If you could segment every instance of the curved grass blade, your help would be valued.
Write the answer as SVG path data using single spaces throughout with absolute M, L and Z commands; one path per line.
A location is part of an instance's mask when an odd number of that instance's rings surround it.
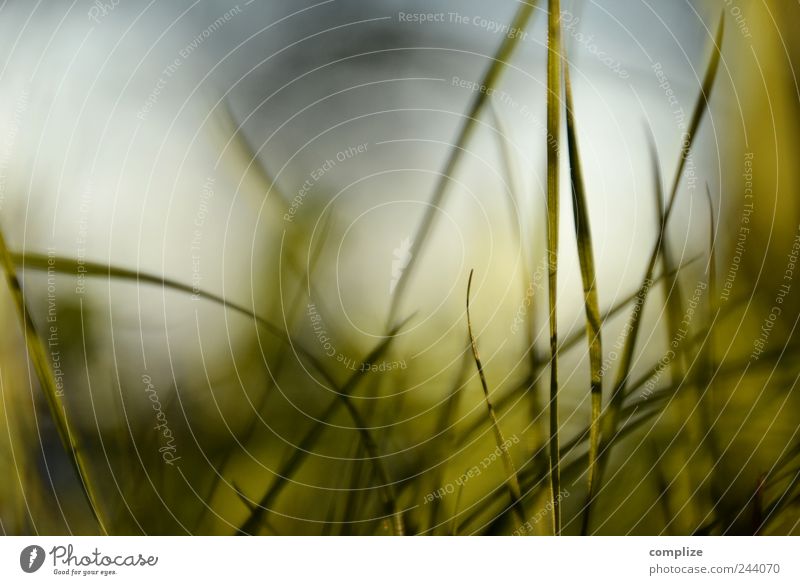
M 59 437 L 79 480 L 83 494 L 103 534 L 108 534 L 100 512 L 99 501 L 89 477 L 88 466 L 81 453 L 77 439 L 70 429 L 59 390 L 48 359 L 44 344 L 36 329 L 27 307 L 12 255 L 7 248 L 4 235 L 0 229 L 0 259 L 22 328 L 28 354 L 45 397 L 51 417 L 57 430 Z
M 516 470 L 498 422 L 489 394 L 488 386 L 479 354 L 476 340 L 473 333 L 470 312 L 470 297 L 472 278 L 475 270 L 471 270 L 468 281 L 466 303 L 467 325 L 471 348 L 479 376 L 490 421 L 497 445 L 501 452 L 507 478 L 506 484 L 514 511 L 521 526 L 525 526 L 526 518 L 521 500 L 522 496 Z
M 201 290 L 197 290 L 192 286 L 165 277 L 150 274 L 133 269 L 128 269 L 90 261 L 78 260 L 59 256 L 51 257 L 34 253 L 12 253 L 11 258 L 15 264 L 41 271 L 47 271 L 49 267 L 57 273 L 74 276 L 79 270 L 87 276 L 94 277 L 136 281 L 136 282 L 159 286 L 179 292 L 186 293 L 222 306 L 227 309 L 237 312 L 252 319 L 271 330 L 282 330 L 242 305 L 227 300 L 220 296 Z
M 79 270 L 87 276 L 125 280 L 159 286 L 174 291 L 186 293 L 221 306 L 247 317 L 292 347 L 309 360 L 328 381 L 333 379 L 312 352 L 306 349 L 290 338 L 285 330 L 240 304 L 227 300 L 220 296 L 174 280 L 132 269 L 128 269 L 89 261 L 79 261 L 65 257 L 25 253 L 24 254 L 12 253 L 11 257 L 14 263 L 38 270 L 46 271 L 50 269 L 60 274 L 73 275 Z
M 409 281 L 434 225 L 438 212 L 444 200 L 450 182 L 456 171 L 466 146 L 475 131 L 478 119 L 486 104 L 490 88 L 495 88 L 522 35 L 515 34 L 505 36 L 490 66 L 481 81 L 480 86 L 488 89 L 476 93 L 466 117 L 457 137 L 424 215 L 416 231 L 410 252 L 411 259 L 399 278 L 390 306 L 388 318 L 388 327 L 392 326 Z M 510 30 L 521 31 L 526 30 L 538 0 L 522 0 L 510 26 Z
M 586 319 L 586 330 L 590 363 L 590 374 L 591 410 L 588 491 L 592 491 L 597 471 L 597 460 L 600 438 L 600 417 L 602 405 L 602 336 L 599 304 L 596 284 L 597 282 L 589 215 L 577 138 L 571 85 L 568 65 L 565 61 L 564 67 L 567 126 L 567 137 L 573 198 L 573 216 L 583 288 Z

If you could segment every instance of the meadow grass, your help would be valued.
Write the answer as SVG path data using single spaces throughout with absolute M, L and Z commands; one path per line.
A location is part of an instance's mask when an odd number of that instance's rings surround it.
M 374 494 L 379 514 L 363 530 L 376 532 L 386 524 L 394 535 L 422 533 L 509 533 L 513 527 L 524 530 L 530 512 L 545 499 L 549 505 L 550 533 L 560 535 L 579 523 L 582 535 L 608 520 L 597 504 L 613 450 L 676 407 L 685 418 L 686 404 L 674 404 L 687 385 L 698 392 L 706 448 L 715 463 L 723 457 L 714 432 L 717 385 L 746 368 L 742 362 L 721 363 L 714 351 L 714 326 L 721 314 L 716 288 L 717 238 L 713 201 L 707 189 L 710 228 L 706 277 L 709 289 L 709 341 L 701 331 L 691 336 L 681 356 L 696 348 L 702 355 L 685 374 L 681 359 L 672 360 L 670 381 L 644 397 L 636 394 L 660 373 L 660 361 L 634 375 L 637 340 L 644 324 L 643 309 L 655 285 L 664 285 L 667 335 L 673 337 L 683 309 L 679 276 L 701 256 L 678 265 L 668 250 L 667 231 L 686 165 L 705 115 L 718 71 L 724 28 L 721 18 L 671 186 L 665 199 L 658 153 L 652 131 L 647 134 L 658 225 L 642 283 L 629 295 L 602 311 L 597 288 L 598 273 L 589 210 L 590 186 L 585 183 L 569 62 L 562 42 L 559 0 L 547 0 L 547 133 L 546 240 L 549 337 L 546 350 L 535 345 L 533 309 L 526 324 L 527 375 L 509 389 L 491 389 L 480 356 L 471 313 L 472 270 L 467 280 L 465 345 L 439 410 L 431 418 L 435 445 L 397 471 L 387 461 L 385 446 L 391 442 L 374 423 L 382 414 L 371 399 L 363 409 L 354 397 L 380 397 L 380 381 L 361 369 L 343 379 L 303 342 L 296 322 L 279 324 L 242 304 L 162 276 L 105 264 L 27 253 L 11 254 L 0 232 L 0 257 L 26 339 L 26 348 L 65 449 L 101 531 L 120 532 L 101 512 L 101 501 L 75 434 L 71 432 L 55 384 L 42 339 L 29 316 L 16 268 L 74 275 L 80 268 L 88 277 L 157 287 L 196 297 L 245 317 L 280 341 L 275 368 L 255 403 L 239 440 L 222 451 L 191 531 L 202 531 L 213 499 L 234 499 L 233 534 L 281 533 L 280 497 L 288 498 L 299 473 L 307 466 L 338 415 L 347 415 L 355 441 L 347 447 L 353 462 L 336 482 L 336 490 L 348 492 L 325 511 L 322 534 L 357 532 L 354 519 L 369 507 Z M 258 484 L 256 497 L 234 477 L 241 470 L 232 464 L 239 449 L 251 442 L 283 372 L 290 368 L 290 353 L 314 370 L 334 395 L 273 471 Z M 523 278 L 535 253 L 513 213 L 525 196 L 501 117 L 483 90 L 471 102 L 432 193 L 429 206 L 417 228 L 409 265 L 402 273 L 389 307 L 386 334 L 365 353 L 362 363 L 377 363 L 393 349 L 396 337 L 413 318 L 396 319 L 415 264 L 429 238 L 462 155 L 487 109 L 492 114 L 508 191 L 515 242 L 522 248 Z M 436 497 L 424 511 L 414 509 L 425 486 L 442 487 L 455 466 L 453 453 L 460 444 L 478 445 L 488 426 L 503 463 L 504 479 L 473 502 L 462 482 L 456 490 L 450 518 L 443 517 L 444 502 Z M 560 337 L 557 323 L 559 267 L 562 121 L 565 125 L 575 243 L 577 248 L 585 328 Z M 796 441 L 752 487 L 752 525 L 756 534 L 800 502 L 800 441 Z M 559 379 L 559 356 L 584 346 L 588 355 L 588 387 L 578 388 L 578 395 L 590 395 L 590 411 L 573 435 L 562 437 L 558 404 L 565 391 Z M 648 437 L 641 443 L 650 467 L 665 533 L 676 533 L 678 493 L 655 440 Z M 617 371 L 607 396 L 603 395 L 603 329 L 607 321 L 626 314 L 626 336 Z M 530 400 L 532 412 L 526 426 L 537 438 L 516 467 L 501 427 L 510 429 L 521 396 Z M 226 110 L 221 126 L 231 137 L 229 144 L 269 193 L 280 194 L 275 179 L 265 170 Z M 486 88 L 496 88 L 520 38 L 515 35 L 504 38 L 481 82 Z M 324 235 L 311 255 L 310 269 L 302 274 L 288 312 L 291 317 L 306 300 L 320 296 L 310 281 L 327 239 Z M 464 390 L 476 369 L 482 391 L 481 416 L 463 418 Z M 585 475 L 585 503 L 573 517 L 565 517 L 561 499 L 563 486 L 573 489 Z M 540 402 L 535 383 L 545 371 L 549 376 L 547 428 L 535 422 Z M 720 531 L 733 522 L 715 505 L 697 529 L 698 534 Z M 536 2 L 521 3 L 510 25 L 518 30 L 529 28 Z M 409 479 L 395 479 L 410 468 Z M 170 480 L 162 473 L 160 489 Z M 770 352 L 763 360 L 778 359 Z

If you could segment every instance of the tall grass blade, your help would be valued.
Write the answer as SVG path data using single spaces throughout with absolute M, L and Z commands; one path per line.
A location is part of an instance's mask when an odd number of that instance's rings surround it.
M 557 317 L 557 282 L 559 231 L 559 162 L 560 146 L 562 67 L 560 19 L 560 0 L 549 0 L 548 17 L 547 68 L 547 235 L 550 359 L 549 441 L 550 479 L 553 530 L 555 535 L 561 535 L 560 484 L 559 424 L 558 417 L 558 340 Z
M 600 417 L 602 405 L 602 326 L 596 282 L 597 283 L 588 207 L 577 138 L 571 85 L 568 65 L 565 61 L 564 69 L 567 118 L 567 136 L 573 197 L 573 216 L 583 288 L 586 319 L 586 331 L 588 342 L 590 365 L 590 373 L 591 411 L 588 488 L 590 493 L 596 477 L 600 435 Z
M 716 438 L 713 422 L 713 413 L 715 398 L 715 388 L 714 374 L 716 366 L 715 345 L 715 330 L 716 320 L 719 315 L 719 304 L 717 294 L 716 277 L 716 230 L 714 206 L 709 187 L 706 183 L 706 196 L 709 209 L 709 251 L 707 269 L 708 306 L 709 315 L 708 322 L 708 331 L 706 343 L 701 347 L 703 365 L 700 376 L 700 387 L 705 389 L 706 394 L 703 407 L 701 411 L 704 418 L 704 425 L 707 441 L 713 460 L 717 462 L 720 451 Z

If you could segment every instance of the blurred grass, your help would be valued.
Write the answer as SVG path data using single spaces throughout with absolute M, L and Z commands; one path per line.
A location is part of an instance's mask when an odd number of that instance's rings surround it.
M 18 476 L 0 490 L 0 514 L 5 532 L 23 534 L 107 531 L 111 533 L 314 534 L 471 534 L 548 533 L 797 534 L 800 503 L 800 428 L 792 415 L 797 406 L 796 326 L 799 302 L 789 296 L 784 309 L 790 318 L 773 333 L 774 344 L 755 362 L 747 357 L 762 322 L 747 311 L 774 303 L 774 290 L 759 280 L 763 267 L 780 275 L 785 264 L 785 242 L 796 227 L 797 213 L 788 211 L 780 226 L 784 248 L 765 245 L 763 255 L 746 257 L 739 277 L 752 289 L 722 303 L 718 283 L 731 259 L 731 235 L 714 227 L 738 195 L 735 187 L 722 188 L 718 214 L 708 188 L 709 224 L 703 277 L 709 283 L 704 312 L 663 377 L 664 339 L 637 348 L 640 330 L 655 322 L 657 337 L 673 338 L 687 299 L 675 294 L 699 270 L 694 260 L 678 263 L 669 253 L 667 227 L 680 192 L 686 164 L 708 112 L 720 62 L 724 17 L 720 21 L 672 184 L 664 200 L 657 143 L 649 136 L 658 227 L 642 284 L 629 297 L 601 304 L 602 266 L 590 227 L 589 198 L 596 191 L 584 178 L 569 67 L 561 45 L 558 0 L 548 1 L 547 92 L 547 186 L 548 348 L 537 345 L 534 310 L 528 311 L 520 377 L 493 369 L 493 356 L 508 350 L 481 334 L 481 359 L 470 313 L 471 271 L 467 289 L 466 327 L 453 327 L 452 337 L 467 341 L 447 368 L 440 363 L 419 374 L 422 398 L 406 396 L 407 370 L 378 374 L 329 362 L 309 340 L 302 305 L 325 302 L 325 292 L 313 289 L 310 280 L 328 236 L 322 236 L 308 266 L 301 268 L 307 226 L 299 223 L 290 245 L 293 292 L 288 309 L 275 319 L 279 303 L 262 313 L 225 297 L 160 275 L 66 257 L 8 251 L 0 233 L 0 250 L 13 310 L 21 323 L 26 348 L 16 358 L 32 360 L 47 411 L 39 413 L 40 398 L 22 401 L 19 363 L 5 364 L 0 372 L 3 417 L 8 437 L 1 437 L 3 463 Z M 194 372 L 178 372 L 160 381 L 162 409 L 182 441 L 182 462 L 177 469 L 163 465 L 151 414 L 133 406 L 135 377 L 120 371 L 95 375 L 95 392 L 120 386 L 113 398 L 117 419 L 71 431 L 64 414 L 85 399 L 75 390 L 68 406 L 58 401 L 35 306 L 23 292 L 34 277 L 53 268 L 62 279 L 80 272 L 117 286 L 139 286 L 184 298 L 195 294 L 213 308 L 233 313 L 271 339 L 254 341 L 243 360 L 222 373 L 199 363 L 214 397 L 240 390 L 229 418 L 204 415 L 184 388 Z M 582 306 L 584 328 L 560 335 L 556 318 L 559 266 L 560 131 L 564 115 Z M 426 214 L 418 228 L 412 256 L 389 307 L 389 327 L 367 347 L 342 339 L 342 354 L 359 356 L 357 366 L 414 354 L 402 334 L 415 320 L 395 322 L 414 263 L 433 228 L 434 215 Z M 219 123 L 244 169 L 235 172 L 257 185 L 247 193 L 277 194 L 276 180 L 263 168 L 227 110 Z M 462 153 L 491 101 L 479 91 L 468 110 L 431 199 L 431 210 L 441 205 Z M 500 156 L 514 209 L 526 197 L 500 115 L 493 111 Z M 611 390 L 602 396 L 607 350 L 600 341 L 622 316 L 627 335 Z M 484 77 L 486 87 L 497 87 L 518 40 L 506 37 Z M 499 447 L 502 467 L 463 481 L 465 473 Z M 511 213 L 516 243 L 523 248 L 524 279 L 536 254 Z M 559 416 L 559 399 L 590 395 L 590 407 Z M 81 304 L 81 334 L 63 338 L 89 364 Z M 528 27 L 536 4 L 521 4 L 511 26 Z M 575 360 L 582 375 L 559 381 L 558 361 Z M 658 308 L 650 291 L 658 283 L 668 292 Z M 536 381 L 549 373 L 549 396 L 539 396 Z M 532 437 L 511 451 L 505 437 Z M 47 422 L 54 424 L 60 450 L 48 440 Z M 644 312 L 656 308 L 667 313 L 664 323 Z M 58 462 L 64 461 L 75 471 L 59 476 Z M 784 177 L 780 192 L 790 192 L 796 185 Z M 761 225 L 759 246 L 773 234 Z M 14 356 L 11 332 L 3 356 Z M 794 157 L 798 151 L 786 146 L 780 156 Z M 549 398 L 546 422 L 538 407 Z M 72 504 L 86 497 L 90 509 Z

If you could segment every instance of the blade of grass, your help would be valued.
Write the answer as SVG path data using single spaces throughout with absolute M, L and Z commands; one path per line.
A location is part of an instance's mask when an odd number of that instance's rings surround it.
M 103 277 L 121 280 L 125 280 L 154 285 L 179 292 L 186 293 L 239 313 L 251 319 L 275 336 L 291 346 L 310 361 L 326 379 L 333 379 L 312 352 L 290 338 L 286 331 L 242 305 L 227 300 L 219 296 L 171 279 L 134 270 L 86 261 L 54 256 L 49 257 L 38 254 L 9 254 L 13 261 L 26 267 L 45 271 L 49 269 L 59 274 L 75 275 L 79 268 L 86 277 Z
M 716 462 L 720 460 L 721 452 L 714 423 L 715 401 L 715 373 L 716 367 L 714 349 L 715 330 L 716 320 L 719 315 L 716 284 L 716 233 L 714 207 L 709 187 L 706 183 L 706 196 L 709 209 L 709 252 L 707 268 L 707 283 L 709 299 L 708 309 L 709 313 L 707 329 L 708 333 L 705 344 L 701 346 L 701 366 L 698 371 L 699 375 L 698 385 L 702 390 L 700 413 L 702 418 L 702 425 L 705 431 L 704 439 L 711 461 Z M 708 480 L 714 485 L 716 465 L 714 466 Z M 714 511 L 716 512 L 717 500 L 712 497 Z
M 550 481 L 553 531 L 556 536 L 561 535 L 559 434 L 558 407 L 558 340 L 557 317 L 557 282 L 559 231 L 559 164 L 560 144 L 562 72 L 560 17 L 560 0 L 549 0 L 548 11 L 547 72 L 547 234 L 550 359 L 549 442 L 550 472 Z
M 471 347 L 483 391 L 486 407 L 497 445 L 501 452 L 507 478 L 506 483 L 511 500 L 511 504 L 517 516 L 520 526 L 525 526 L 526 518 L 521 498 L 522 497 L 516 470 L 509 452 L 508 447 L 501 430 L 489 394 L 488 385 L 478 351 L 477 342 L 473 333 L 470 312 L 470 296 L 472 279 L 474 271 L 471 269 L 468 281 L 466 303 L 467 327 Z
M 477 92 L 474 98 L 438 181 L 424 215 L 416 231 L 410 252 L 411 259 L 399 278 L 389 310 L 387 327 L 391 327 L 394 321 L 408 283 L 414 271 L 417 260 L 423 251 L 442 205 L 451 179 L 455 173 L 467 144 L 475 132 L 478 119 L 485 107 L 490 90 L 498 85 L 501 75 L 519 42 L 520 34 L 505 36 L 491 64 L 482 79 L 479 85 L 488 89 Z M 510 26 L 510 30 L 525 31 L 537 4 L 537 0 L 522 0 Z
M 714 349 L 715 343 L 715 335 L 714 335 L 716 320 L 719 315 L 719 304 L 717 295 L 716 276 L 716 232 L 714 206 L 709 185 L 706 183 L 706 196 L 709 209 L 709 251 L 707 267 L 708 307 L 709 314 L 708 323 L 708 340 L 704 347 L 705 378 L 709 385 L 708 390 L 713 397 L 713 374 L 716 366 Z
M 76 474 L 90 509 L 103 534 L 108 534 L 100 512 L 99 500 L 89 477 L 88 466 L 80 450 L 77 439 L 69 427 L 65 409 L 47 355 L 44 344 L 36 329 L 35 325 L 28 310 L 13 258 L 7 247 L 2 229 L 0 231 L 0 260 L 15 306 L 25 340 L 27 352 L 33 366 L 41 389 L 45 396 L 49 411 L 64 449 Z
M 94 277 L 133 281 L 158 286 L 192 295 L 222 306 L 227 309 L 237 312 L 254 320 L 271 330 L 275 329 L 281 331 L 278 327 L 242 305 L 227 300 L 217 295 L 210 293 L 162 276 L 154 275 L 132 269 L 128 269 L 90 261 L 79 260 L 58 256 L 49 257 L 45 255 L 33 253 L 11 253 L 14 264 L 41 271 L 47 271 L 49 267 L 57 273 L 72 276 L 76 275 L 79 271 L 88 277 Z
M 586 319 L 586 330 L 590 364 L 590 378 L 591 410 L 588 491 L 592 491 L 597 471 L 597 459 L 600 437 L 600 416 L 602 405 L 602 326 L 596 282 L 596 273 L 588 207 L 577 138 L 569 68 L 565 58 L 564 68 L 567 121 L 567 137 L 573 198 L 573 216 L 583 288 Z
M 680 344 L 683 337 L 684 303 L 681 289 L 680 274 L 676 272 L 673 278 L 667 279 L 663 282 L 663 292 L 665 309 L 667 344 Z M 705 433 L 702 419 L 705 412 L 703 408 L 703 386 L 701 382 L 695 388 L 694 395 L 687 393 L 680 398 L 682 409 L 686 416 L 684 428 L 686 440 L 680 442 L 679 447 L 686 450 L 685 456 L 688 457 L 693 445 L 709 435 Z M 664 273 L 670 271 L 675 265 L 668 238 L 668 230 L 666 224 L 666 211 L 664 206 L 662 178 L 659 165 L 654 164 L 654 187 L 653 192 L 656 203 L 657 215 L 657 226 L 662 236 L 659 254 Z M 702 378 L 702 360 L 693 362 L 699 369 L 687 374 L 683 365 L 688 362 L 683 358 L 690 352 L 678 351 L 673 358 L 668 360 L 670 379 L 679 380 L 685 376 L 699 374 Z M 656 143 L 651 126 L 647 123 L 646 127 L 652 161 L 660 160 Z M 690 467 L 686 472 L 689 477 L 693 476 L 693 471 Z M 701 483 L 705 480 L 705 476 L 695 478 Z

